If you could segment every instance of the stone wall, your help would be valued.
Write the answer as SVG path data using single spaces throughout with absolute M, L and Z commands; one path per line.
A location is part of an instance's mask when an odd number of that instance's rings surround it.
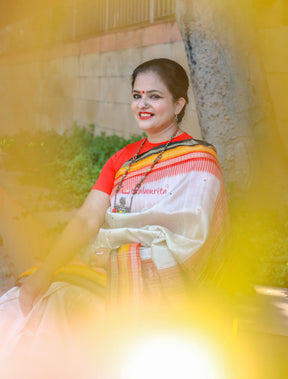
M 275 162 L 270 158 L 278 159 L 278 167 L 282 158 L 287 135 L 287 108 L 284 94 L 287 93 L 287 29 L 283 25 L 288 19 L 288 4 L 286 0 L 244 0 L 240 2 L 236 0 L 178 0 L 177 5 L 177 19 L 185 44 L 190 70 L 199 122 L 203 138 L 214 143 L 227 181 L 231 182 L 241 191 L 263 182 L 268 171 L 274 171 Z M 281 27 L 276 27 L 279 23 L 283 22 Z M 259 41 L 263 48 L 259 50 Z
M 134 68 L 143 61 L 154 58 L 163 57 L 174 59 L 184 66 L 188 72 L 187 60 L 183 42 L 176 23 L 170 22 L 129 31 L 112 33 L 72 43 L 68 43 L 41 50 L 0 57 L 0 112 L 1 116 L 0 135 L 12 134 L 21 129 L 55 129 L 60 132 L 72 126 L 73 122 L 82 125 L 95 124 L 95 135 L 104 132 L 110 134 L 116 133 L 125 136 L 138 133 L 138 129 L 130 110 L 131 91 L 130 82 L 130 76 Z M 190 87 L 190 103 L 182 127 L 197 138 L 201 137 L 198 122 L 192 89 Z

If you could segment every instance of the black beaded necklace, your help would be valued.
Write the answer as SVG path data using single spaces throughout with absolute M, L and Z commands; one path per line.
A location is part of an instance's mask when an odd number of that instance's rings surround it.
M 136 153 L 130 161 L 123 175 L 120 180 L 119 184 L 117 186 L 115 191 L 114 204 L 112 212 L 117 213 L 130 213 L 132 205 L 134 195 L 137 193 L 145 179 L 159 161 L 173 139 L 176 135 L 180 127 L 177 128 L 163 148 L 154 160 L 152 164 L 148 167 L 146 171 L 143 175 L 140 180 L 135 186 L 132 191 L 132 195 L 131 197 L 129 206 L 126 206 L 126 201 L 124 197 L 121 197 L 118 205 L 116 202 L 117 195 L 121 188 L 122 184 L 126 177 L 132 165 L 138 157 L 141 150 L 147 140 L 147 136 L 143 141 Z

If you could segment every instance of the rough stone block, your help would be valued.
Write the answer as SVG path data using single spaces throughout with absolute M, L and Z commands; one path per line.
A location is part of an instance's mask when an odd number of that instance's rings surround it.
M 116 82 L 116 78 L 106 77 L 101 77 L 99 80 L 99 85 L 98 100 L 102 102 L 112 102 L 113 100 L 114 93 L 113 92 L 113 83 L 114 79 Z
M 278 28 L 268 29 L 259 31 L 258 38 L 261 50 L 263 60 L 266 72 L 288 72 L 288 26 Z
M 106 102 L 102 102 L 98 104 L 97 119 L 95 123 L 98 129 L 100 129 L 108 134 L 112 134 L 114 133 L 122 135 L 125 130 L 131 130 L 131 120 L 133 120 L 130 109 L 129 105 L 125 104 L 110 103 Z
M 184 45 L 182 41 L 180 41 L 178 42 L 171 43 L 171 59 L 175 60 L 176 61 L 183 66 L 189 76 L 189 68 L 186 54 Z
M 80 47 L 80 51 L 81 55 L 97 53 L 100 51 L 100 45 L 101 37 L 95 37 L 87 40 L 81 41 Z
M 115 104 L 107 102 L 102 102 L 98 104 L 97 122 L 97 126 L 100 126 L 104 132 L 106 128 L 111 130 L 115 128 L 116 119 L 115 118 Z
M 82 78 L 81 81 L 81 98 L 87 100 L 98 100 L 99 98 L 99 93 L 101 90 L 100 84 L 100 80 L 99 78 L 95 78 L 89 77 L 91 78 Z
M 276 74 L 269 74 L 267 75 L 270 92 L 274 108 L 276 115 L 276 119 L 284 121 L 288 121 L 288 109 L 287 104 L 288 82 L 288 73 L 278 73 L 280 74 L 274 73 Z
M 73 114 L 73 119 L 80 125 L 87 125 L 91 123 L 95 124 L 98 116 L 98 103 L 94 101 L 86 101 L 80 100 L 78 101 L 74 101 Z
M 50 61 L 49 67 L 51 71 L 56 73 L 61 73 L 61 74 L 65 73 L 64 67 L 63 64 L 63 58 L 58 58 Z
M 130 49 L 119 50 L 118 55 L 118 71 L 121 76 L 125 76 L 130 78 L 131 75 L 133 71 L 137 66 L 143 62 L 142 55 L 142 49 L 140 48 L 128 48 Z
M 173 59 L 172 55 L 172 51 L 171 44 L 160 44 L 158 45 L 152 45 L 145 47 L 142 48 L 142 57 L 143 61 L 144 61 L 156 58 L 164 58 Z
M 116 33 L 116 45 L 117 49 L 137 48 L 137 47 L 141 46 L 142 42 L 142 29 L 138 29 L 134 30 Z
M 142 39 L 142 44 L 143 46 L 147 46 L 153 44 L 162 44 L 176 41 L 182 39 L 181 35 L 179 31 L 176 23 L 160 23 L 162 24 L 157 24 L 144 29 L 143 28 Z
M 123 77 L 103 77 L 100 79 L 99 92 L 99 100 L 107 102 L 125 103 L 129 103 L 131 99 L 131 88 L 129 78 Z
M 114 34 L 107 34 L 102 37 L 100 41 L 100 52 L 108 52 L 116 49 L 117 48 L 116 41 L 116 35 Z
M 73 119 L 79 124 L 81 124 L 83 122 L 85 111 L 84 109 L 85 105 L 86 102 L 82 100 L 74 100 L 73 103 Z
M 63 71 L 67 77 L 75 77 L 79 76 L 80 71 L 79 68 L 79 57 L 75 56 L 76 57 L 68 57 L 63 59 Z
M 170 42 L 173 42 L 182 41 L 182 36 L 178 26 L 178 24 L 177 22 L 173 22 L 175 23 L 166 24 L 166 28 L 170 29 L 169 30 Z
M 180 124 L 180 128 L 185 131 L 192 136 L 197 139 L 201 139 L 201 133 L 199 125 L 199 123 L 196 111 L 195 111 L 188 107 L 185 111 L 185 115 L 181 123 Z
M 99 103 L 95 101 L 88 101 L 90 102 L 86 102 L 86 108 L 84 120 L 86 121 L 87 125 L 90 124 L 95 124 L 98 116 Z
M 119 64 L 119 56 L 117 51 L 110 51 L 108 52 L 102 53 L 100 56 L 100 70 L 101 76 L 120 76 L 121 74 L 120 70 L 119 69 L 120 65 Z
M 72 79 L 67 77 L 64 77 L 62 81 L 63 85 L 63 97 L 68 98 L 72 98 Z
M 81 79 L 79 78 L 69 78 L 68 82 L 68 86 L 67 95 L 68 96 L 74 99 L 80 99 L 81 97 Z
M 115 99 L 118 103 L 125 103 L 129 105 L 132 99 L 131 91 L 132 91 L 130 76 L 126 77 L 121 77 L 117 78 L 115 85 L 118 87 L 114 87 Z M 117 91 L 115 91 L 115 88 L 117 88 Z
M 114 125 L 117 126 L 118 134 L 122 134 L 123 133 L 126 137 L 132 134 L 141 134 L 142 132 L 138 127 L 138 126 L 131 111 L 130 104 L 117 104 L 116 111 L 118 116 L 117 118 L 117 123 Z M 119 115 L 120 115 L 122 116 L 120 118 Z
M 67 98 L 63 98 L 61 102 L 61 119 L 70 119 L 73 115 L 73 107 L 74 103 L 73 99 Z
M 80 76 L 94 77 L 99 76 L 100 76 L 100 54 L 90 54 L 88 55 L 83 55 L 79 58 L 80 60 Z

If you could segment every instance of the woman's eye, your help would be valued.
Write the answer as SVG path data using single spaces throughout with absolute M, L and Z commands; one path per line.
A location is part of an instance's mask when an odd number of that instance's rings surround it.
M 133 99 L 139 99 L 142 97 L 138 94 L 133 94 Z
M 152 94 L 151 97 L 151 99 L 160 99 L 160 96 L 156 94 Z

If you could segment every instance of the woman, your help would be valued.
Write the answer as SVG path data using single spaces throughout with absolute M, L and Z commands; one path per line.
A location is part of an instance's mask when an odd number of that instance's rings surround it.
M 147 137 L 122 149 L 108 160 L 89 195 L 39 269 L 24 281 L 20 289 L 19 300 L 22 311 L 30 319 L 39 313 L 39 309 L 48 308 L 49 299 L 68 288 L 52 283 L 54 273 L 73 258 L 89 241 L 88 246 L 82 255 L 89 262 L 108 271 L 108 298 L 111 306 L 151 304 L 164 300 L 164 304 L 186 299 L 189 291 L 194 285 L 216 277 L 221 265 L 222 250 L 227 222 L 227 205 L 221 169 L 213 146 L 194 139 L 179 128 L 187 102 L 188 78 L 183 68 L 175 62 L 167 59 L 155 59 L 139 65 L 132 74 L 132 99 L 131 108 L 140 129 L 146 133 Z M 99 296 L 95 295 L 95 307 L 99 310 Z

